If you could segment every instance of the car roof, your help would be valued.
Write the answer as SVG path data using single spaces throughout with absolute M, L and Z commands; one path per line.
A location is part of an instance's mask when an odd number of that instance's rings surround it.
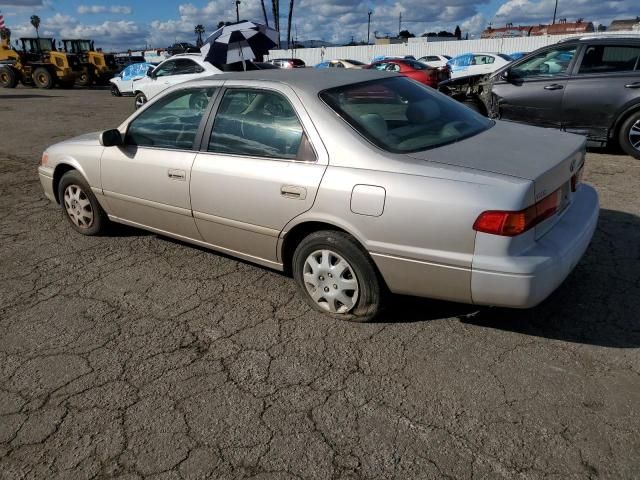
M 218 75 L 207 77 L 201 80 L 194 80 L 193 82 L 204 83 L 208 80 L 239 80 L 273 82 L 289 85 L 296 90 L 304 91 L 307 93 L 314 94 L 323 90 L 335 87 L 385 78 L 395 77 L 398 75 L 391 72 L 383 72 L 372 70 L 346 69 L 286 69 L 260 70 L 244 72 L 225 72 L 222 76 Z M 186 82 L 179 85 L 193 84 L 190 82 Z
M 577 36 L 564 39 L 558 43 L 573 42 L 605 43 L 640 43 L 640 34 L 638 35 L 605 35 Z

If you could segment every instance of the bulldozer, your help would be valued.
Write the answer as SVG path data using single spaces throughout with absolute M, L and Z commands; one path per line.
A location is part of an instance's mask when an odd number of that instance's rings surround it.
M 55 47 L 55 41 L 50 38 L 20 38 L 21 48 L 11 46 L 11 33 L 9 29 L 3 27 L 0 31 L 0 87 L 13 88 L 20 82 L 26 85 L 33 85 L 38 88 L 49 89 L 57 84 L 64 88 L 71 88 L 83 70 L 78 56 L 57 51 Z
M 78 55 L 82 63 L 83 71 L 78 79 L 77 83 L 82 86 L 89 86 L 94 83 L 101 84 L 107 84 L 112 77 L 117 74 L 119 70 L 114 55 L 104 53 L 95 49 L 94 42 L 90 40 L 78 39 L 62 39 L 64 51 L 68 53 Z

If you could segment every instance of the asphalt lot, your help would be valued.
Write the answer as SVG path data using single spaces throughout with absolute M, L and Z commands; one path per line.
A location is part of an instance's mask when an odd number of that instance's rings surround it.
M 2 479 L 158 478 L 353 479 L 491 478 L 630 479 L 640 475 L 640 161 L 616 154 L 589 153 L 585 180 L 597 187 L 603 204 L 599 226 L 587 255 L 560 289 L 542 305 L 530 311 L 511 311 L 397 297 L 384 317 L 374 324 L 339 323 L 310 311 L 296 293 L 293 281 L 281 274 L 134 229 L 118 228 L 105 237 L 85 237 L 71 231 L 60 208 L 44 199 L 35 170 L 45 146 L 81 133 L 117 126 L 132 110 L 132 98 L 112 98 L 108 91 L 15 89 L 0 91 L 0 475 Z

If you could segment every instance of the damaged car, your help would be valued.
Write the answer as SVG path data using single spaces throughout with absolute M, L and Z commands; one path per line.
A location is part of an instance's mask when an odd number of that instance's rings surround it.
M 439 90 L 490 118 L 514 121 L 549 128 L 554 128 L 586 136 L 590 145 L 599 146 L 616 143 L 629 155 L 640 159 L 640 37 L 602 36 L 593 36 L 572 39 L 539 49 L 491 74 L 461 77 L 440 83 Z

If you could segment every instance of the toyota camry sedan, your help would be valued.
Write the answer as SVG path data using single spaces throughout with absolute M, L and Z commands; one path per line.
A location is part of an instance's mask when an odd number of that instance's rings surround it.
M 599 208 L 596 190 L 581 181 L 585 155 L 585 139 L 570 134 L 484 118 L 451 99 L 410 79 L 389 72 L 301 70 L 270 70 L 220 75 L 171 87 L 112 130 L 88 134 L 50 146 L 43 154 L 39 175 L 46 196 L 60 205 L 72 228 L 83 235 L 96 235 L 115 222 L 149 230 L 291 274 L 309 305 L 338 319 L 369 321 L 381 310 L 387 292 L 484 305 L 526 308 L 540 303 L 561 284 L 586 251 L 596 226 Z

